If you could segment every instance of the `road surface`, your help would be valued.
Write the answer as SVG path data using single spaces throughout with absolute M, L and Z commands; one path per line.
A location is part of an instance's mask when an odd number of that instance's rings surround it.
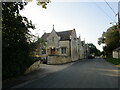
M 97 59 L 92 59 L 80 60 L 68 66 L 68 67 L 46 75 L 46 76 L 38 78 L 37 79 L 30 82 L 26 84 L 24 84 L 14 87 L 15 88 L 118 88 L 118 79 L 119 75 L 118 72 L 118 68 L 102 59 L 96 58 Z M 53 69 L 55 69 L 54 66 Z M 59 65 L 58 66 L 59 68 Z

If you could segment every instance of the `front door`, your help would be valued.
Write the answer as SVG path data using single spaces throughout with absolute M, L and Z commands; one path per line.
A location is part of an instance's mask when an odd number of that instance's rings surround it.
M 55 48 L 53 49 L 51 49 L 51 55 L 55 55 Z

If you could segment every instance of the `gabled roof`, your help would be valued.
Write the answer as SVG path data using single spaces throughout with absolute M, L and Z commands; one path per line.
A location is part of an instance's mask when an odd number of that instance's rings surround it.
M 62 41 L 66 40 L 70 40 L 70 37 L 72 30 L 68 30 L 68 31 L 56 32 L 59 37 L 60 35 L 60 40 Z
M 48 37 L 50 33 L 44 33 L 41 38 L 45 41 L 47 41 L 47 37 Z
M 70 37 L 72 30 L 70 30 L 66 31 L 56 32 L 59 37 L 60 35 L 60 39 L 61 41 L 70 40 Z M 44 33 L 41 38 L 45 41 L 47 41 L 47 37 L 48 37 L 50 33 Z
M 115 51 L 120 51 L 120 47 L 119 47 L 114 50 Z

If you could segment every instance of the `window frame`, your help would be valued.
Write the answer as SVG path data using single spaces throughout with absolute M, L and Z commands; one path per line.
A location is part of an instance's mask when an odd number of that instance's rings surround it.
M 67 48 L 65 47 L 61 47 L 61 54 L 65 55 L 64 54 L 66 55 L 67 53 Z

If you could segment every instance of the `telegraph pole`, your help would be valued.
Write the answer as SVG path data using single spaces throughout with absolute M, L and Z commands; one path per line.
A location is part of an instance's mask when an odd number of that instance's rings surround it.
M 118 27 L 120 30 L 120 0 L 118 3 Z
M 120 0 L 118 3 L 118 25 L 119 37 L 120 35 Z

